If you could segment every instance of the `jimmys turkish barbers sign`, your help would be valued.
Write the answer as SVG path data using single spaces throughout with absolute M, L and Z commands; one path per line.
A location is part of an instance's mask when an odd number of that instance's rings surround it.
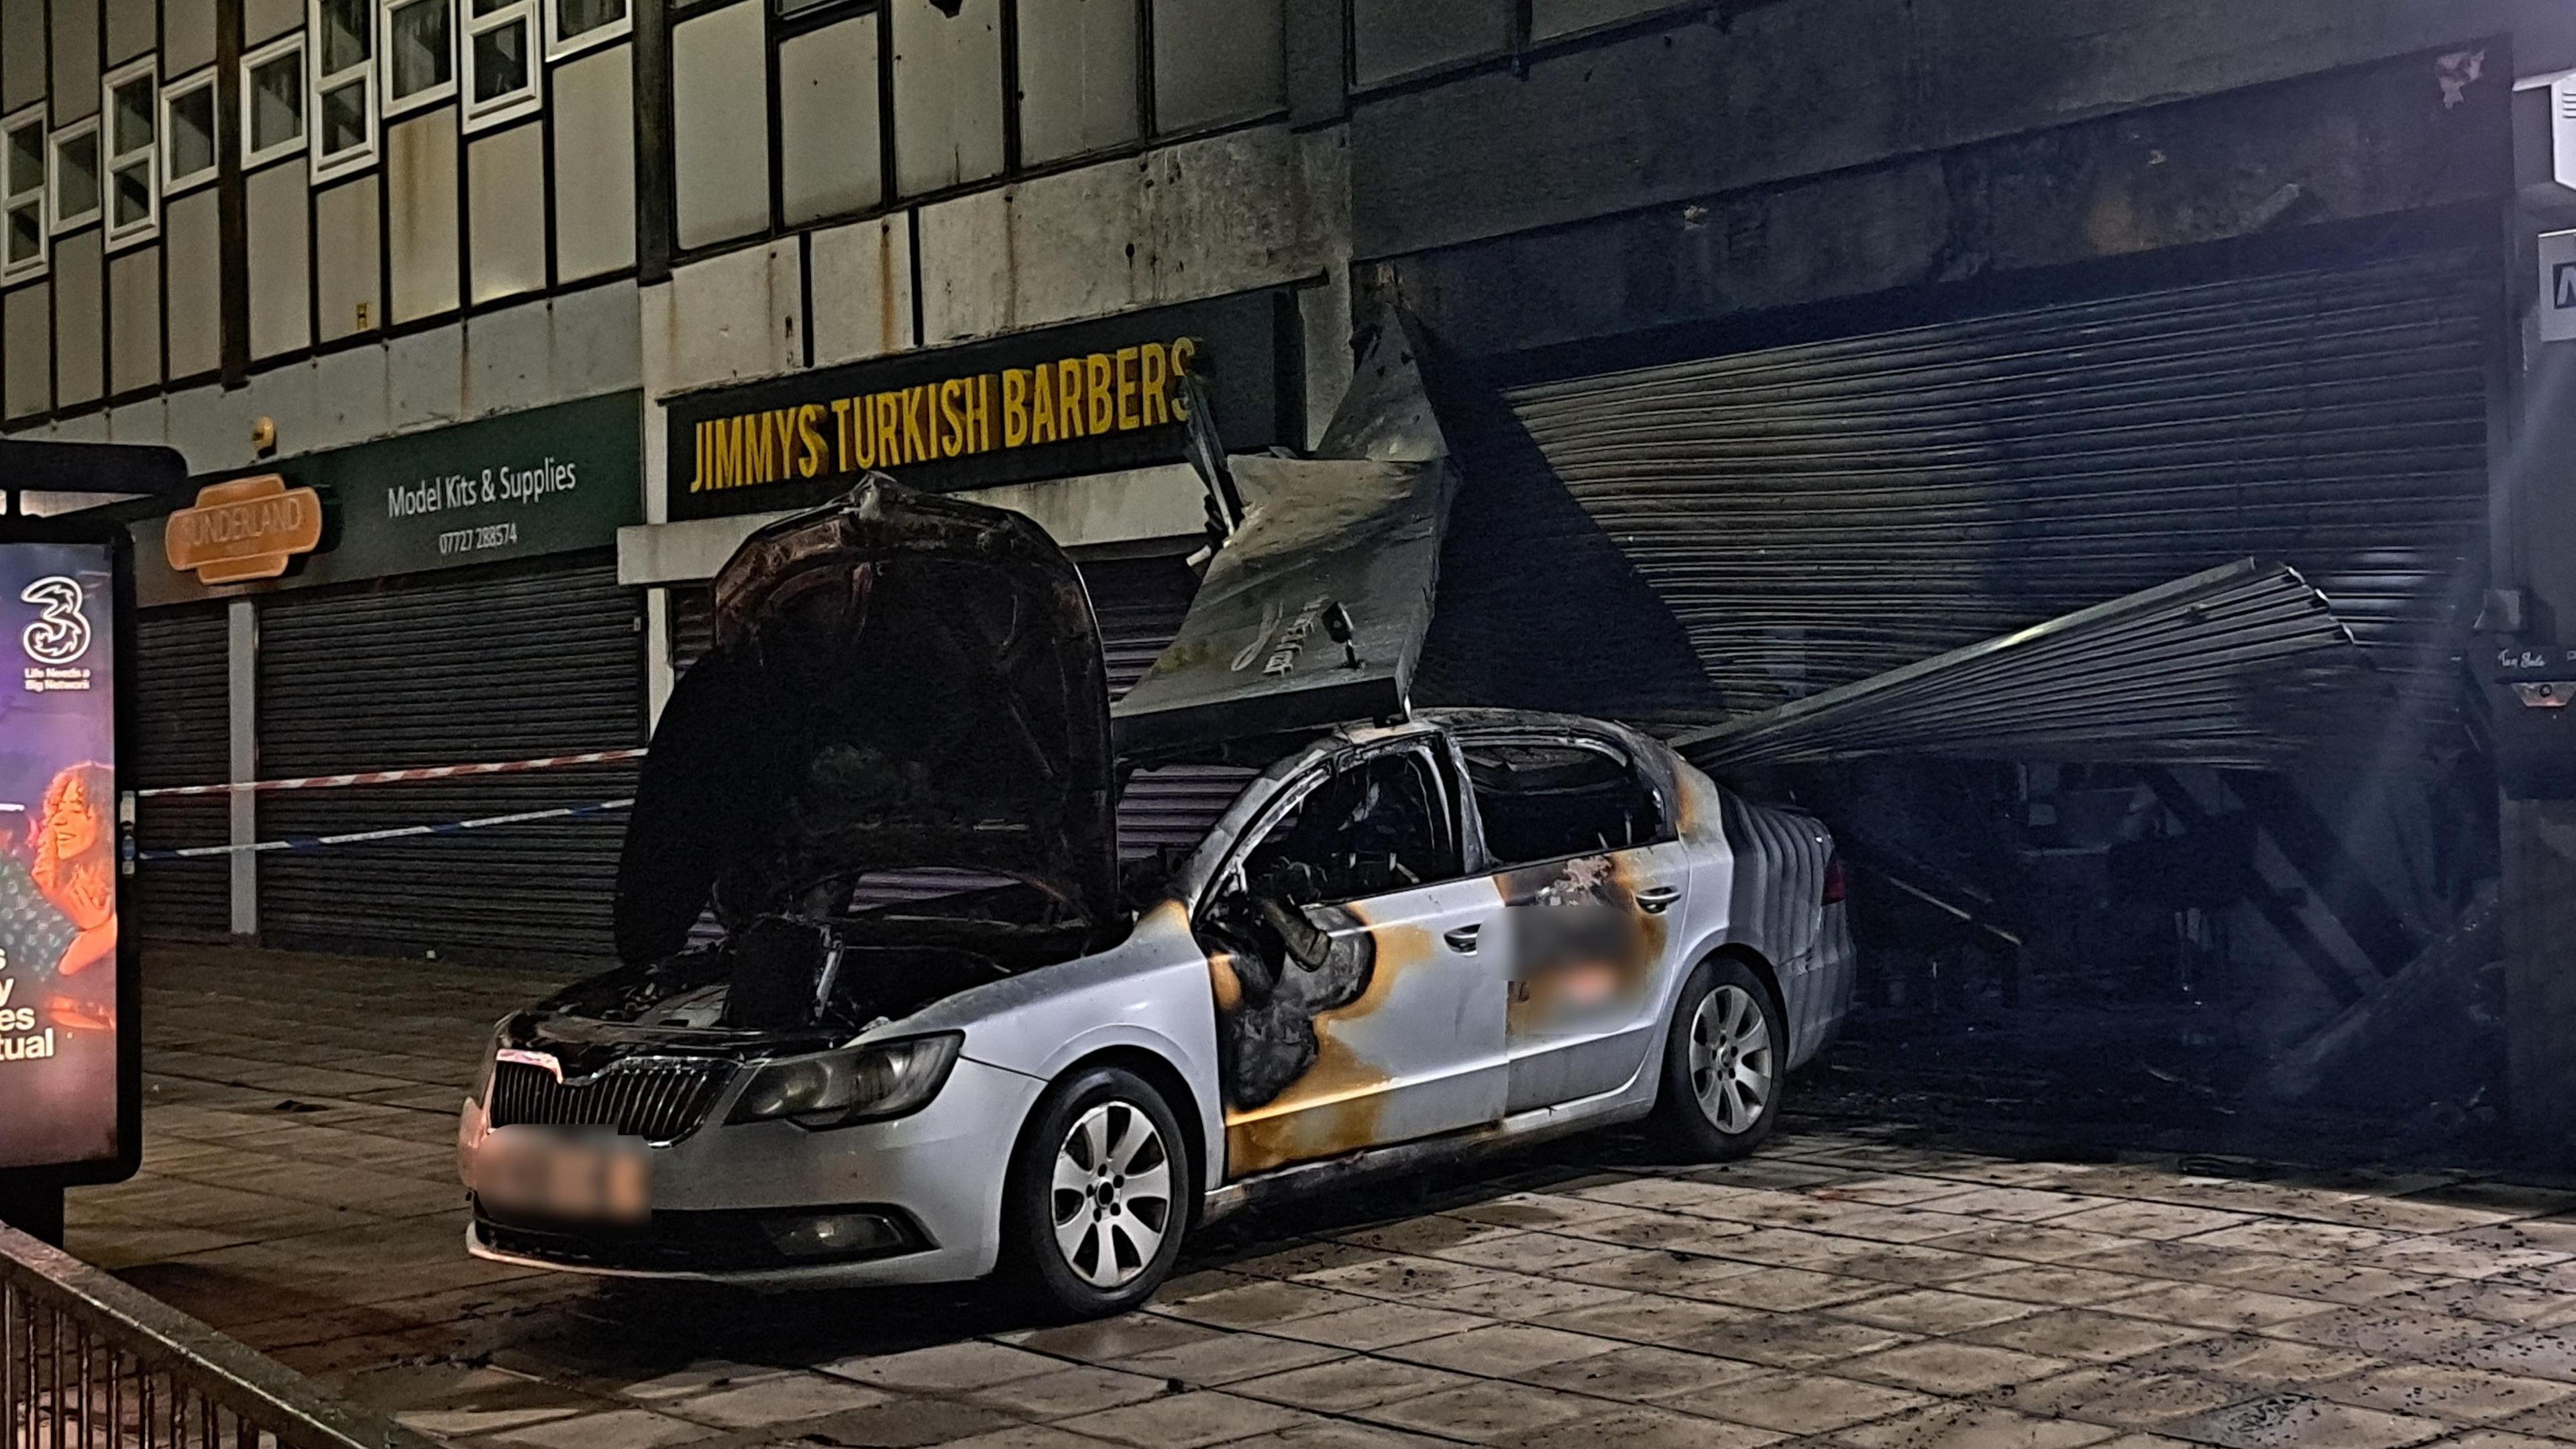
M 1302 365 L 1293 295 L 1273 290 L 1175 306 L 677 397 L 668 402 L 668 516 L 685 519 L 804 507 L 834 497 L 867 471 L 884 471 L 917 490 L 947 492 L 1182 460 L 1189 403 L 1182 378 L 1198 378 L 1229 449 L 1254 449 L 1296 440 L 1302 409 Z
M 135 526 L 137 600 L 148 607 L 258 588 L 303 587 L 511 560 L 611 545 L 619 527 L 641 521 L 641 394 L 628 391 L 285 460 L 261 475 L 209 483 L 191 507 Z

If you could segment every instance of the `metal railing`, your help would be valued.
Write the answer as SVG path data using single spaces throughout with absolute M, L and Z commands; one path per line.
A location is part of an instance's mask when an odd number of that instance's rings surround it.
M 0 1447 L 20 1449 L 432 1449 L 431 1441 L 345 1403 L 287 1368 L 93 1267 L 14 1229 L 0 1226 Z

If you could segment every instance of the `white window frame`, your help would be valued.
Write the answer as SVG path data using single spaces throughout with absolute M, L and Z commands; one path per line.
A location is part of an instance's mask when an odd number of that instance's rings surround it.
M 5 225 L 5 211 L 21 208 L 32 201 L 37 213 L 36 250 L 32 257 L 13 264 L 0 255 L 0 282 L 15 283 L 44 276 L 50 266 L 50 208 L 51 146 L 46 131 L 46 108 L 42 100 L 0 119 L 0 148 L 4 148 L 10 135 L 30 128 L 36 133 L 39 157 L 39 175 L 35 189 L 7 195 L 5 176 L 0 176 L 0 225 Z M 0 164 L 5 164 L 5 148 L 0 150 Z
M 160 188 L 163 200 L 213 182 L 220 173 L 220 103 L 215 67 L 207 66 L 181 79 L 163 83 L 160 94 L 160 125 L 158 139 L 161 155 Z M 173 129 L 171 121 L 176 102 L 201 89 L 216 98 L 210 112 L 216 124 L 208 163 L 202 170 L 184 175 L 172 174 L 173 150 L 169 143 Z
M 625 15 L 619 20 L 573 37 L 563 37 L 561 33 L 561 13 L 564 0 L 544 0 L 545 22 L 545 55 L 550 62 L 555 62 L 628 36 L 632 30 L 636 0 L 625 0 Z
M 460 0 L 457 79 L 462 112 L 461 131 L 471 133 L 511 122 L 540 111 L 543 103 L 544 41 L 536 0 L 508 0 L 484 16 L 474 16 L 475 0 Z M 527 86 L 492 100 L 477 102 L 473 73 L 476 37 L 515 24 L 524 26 L 527 39 Z
M 463 63 L 460 48 L 462 29 L 460 0 L 379 0 L 378 17 L 379 109 L 386 118 L 401 115 L 453 99 L 460 93 L 459 80 Z M 395 12 L 417 4 L 443 4 L 448 12 L 449 74 L 445 81 L 409 96 L 397 98 L 394 93 L 393 21 Z
M 46 212 L 48 231 L 57 236 L 101 222 L 104 218 L 107 174 L 100 117 L 94 115 L 54 130 L 48 135 Z M 61 178 L 60 153 L 65 142 L 77 139 L 85 133 L 97 138 L 98 158 L 96 165 L 98 200 L 90 210 L 69 217 L 62 214 L 60 188 Z
M 381 119 L 381 94 L 378 88 L 377 61 L 382 30 L 377 6 L 366 4 L 363 22 L 369 54 L 358 64 L 327 75 L 322 72 L 322 0 L 307 0 L 306 57 L 307 88 L 305 126 L 310 158 L 310 180 L 317 185 L 370 168 L 377 162 Z M 326 91 L 339 91 L 351 85 L 363 86 L 363 139 L 356 147 L 330 156 L 324 153 L 323 98 Z
M 307 39 L 300 29 L 245 53 L 240 60 L 239 111 L 239 144 L 242 170 L 248 171 L 308 150 L 314 126 L 309 85 L 301 98 L 305 108 L 298 134 L 290 140 L 279 142 L 263 150 L 252 150 L 254 133 L 252 122 L 257 97 L 251 80 L 256 71 L 293 52 L 297 58 L 296 72 L 301 83 L 307 71 L 303 50 Z
M 162 120 L 157 55 L 147 55 L 106 73 L 102 78 L 100 118 L 101 194 L 105 250 L 111 253 L 155 239 L 159 234 L 161 202 L 160 144 Z M 139 79 L 145 81 L 151 98 L 146 108 L 153 129 L 151 139 L 138 151 L 116 152 L 115 92 Z M 119 228 L 115 220 L 115 191 L 117 174 L 139 162 L 143 168 L 147 195 L 144 220 Z

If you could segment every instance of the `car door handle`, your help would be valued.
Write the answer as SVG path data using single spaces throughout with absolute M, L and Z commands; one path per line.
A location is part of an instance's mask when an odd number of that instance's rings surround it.
M 1477 949 L 1481 931 L 1481 924 L 1471 924 L 1451 929 L 1444 933 L 1444 940 L 1452 950 L 1460 954 L 1473 954 Z
M 1662 914 L 1680 897 L 1679 888 L 1668 885 L 1654 885 L 1638 891 L 1635 898 L 1640 908 L 1649 914 Z

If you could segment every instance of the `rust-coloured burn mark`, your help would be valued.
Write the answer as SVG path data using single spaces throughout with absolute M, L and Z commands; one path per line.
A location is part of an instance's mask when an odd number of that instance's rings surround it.
M 1393 1080 L 1385 1069 L 1365 1061 L 1342 1034 L 1343 1027 L 1372 1015 L 1386 1004 L 1404 973 L 1435 958 L 1432 932 L 1420 926 L 1370 923 L 1359 907 L 1343 909 L 1354 927 L 1345 938 L 1372 958 L 1366 982 L 1359 994 L 1342 1004 L 1317 1010 L 1308 1020 L 1313 1046 L 1310 1064 L 1266 1103 L 1256 1106 L 1229 1105 L 1227 1113 L 1228 1177 L 1237 1178 L 1298 1162 L 1318 1160 L 1357 1151 L 1386 1141 L 1380 1118 Z
M 1568 1029 L 1582 1018 L 1606 1012 L 1632 1013 L 1649 987 L 1655 963 L 1663 957 L 1668 930 L 1664 917 L 1644 911 L 1636 899 L 1641 886 L 1635 855 L 1585 857 L 1505 872 L 1500 879 L 1505 901 L 1514 908 L 1512 986 L 1506 1027 L 1513 1040 Z

